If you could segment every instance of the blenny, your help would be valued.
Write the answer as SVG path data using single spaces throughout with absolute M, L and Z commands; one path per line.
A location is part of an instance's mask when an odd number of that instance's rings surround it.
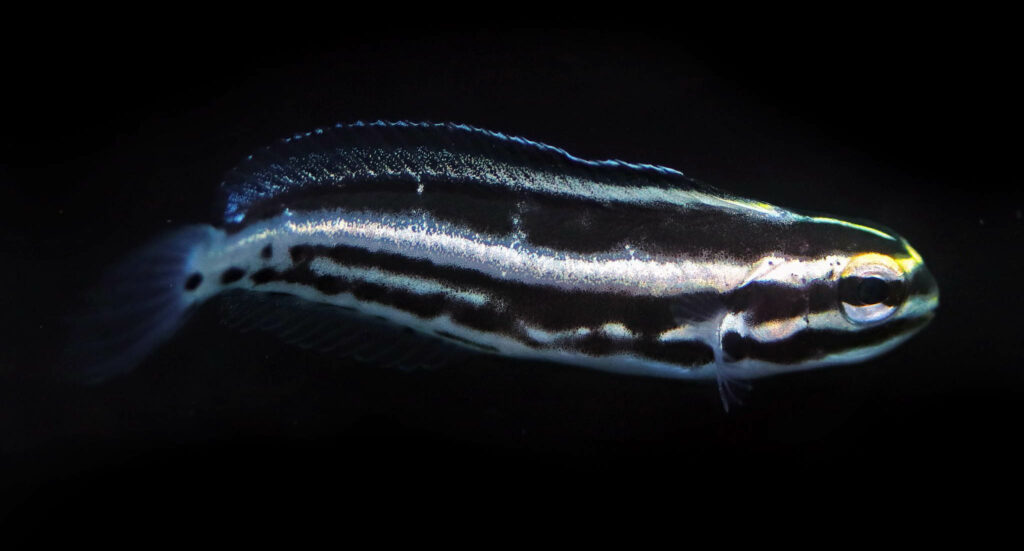
M 133 254 L 106 279 L 99 315 L 82 332 L 76 358 L 87 378 L 98 379 L 130 370 L 151 350 L 172 335 L 195 305 L 221 295 L 229 323 L 273 331 L 292 343 L 389 364 L 413 366 L 440 363 L 461 351 L 552 361 L 629 374 L 716 380 L 727 398 L 728 382 L 799 369 L 866 360 L 897 346 L 930 321 L 938 304 L 937 286 L 916 250 L 891 231 L 827 217 L 800 214 L 761 202 L 731 196 L 669 168 L 618 161 L 587 161 L 551 146 L 463 125 L 401 122 L 343 124 L 295 136 L 254 153 L 228 173 L 222 187 L 227 201 L 221 224 L 188 226 Z

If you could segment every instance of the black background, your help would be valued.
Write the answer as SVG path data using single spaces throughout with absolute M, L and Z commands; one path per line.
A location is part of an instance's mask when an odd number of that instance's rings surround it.
M 272 22 L 241 28 L 139 27 L 47 32 L 5 45 L 0 194 L 5 209 L 0 268 L 5 341 L 0 357 L 0 460 L 4 515 L 24 521 L 157 516 L 183 507 L 212 515 L 306 507 L 323 499 L 387 510 L 429 510 L 436 501 L 468 493 L 488 503 L 526 494 L 534 504 L 554 496 L 633 494 L 639 504 L 654 496 L 680 502 L 716 497 L 743 503 L 764 490 L 815 489 L 833 495 L 874 487 L 882 495 L 947 495 L 952 491 L 1008 491 L 1019 483 L 1022 367 L 1019 325 L 1022 230 L 1017 104 L 1009 37 L 988 22 L 954 18 L 933 21 L 915 17 L 847 25 L 706 27 L 698 21 L 660 29 L 532 30 L 394 29 L 386 25 L 307 28 Z M 495 358 L 439 370 L 407 374 L 292 349 L 263 336 L 232 333 L 220 325 L 216 308 L 202 308 L 179 334 L 130 375 L 96 387 L 69 386 L 46 377 L 62 339 L 61 318 L 103 267 L 169 227 L 216 220 L 215 189 L 223 172 L 252 150 L 287 135 L 338 122 L 375 119 L 462 122 L 556 145 L 587 159 L 613 158 L 671 166 L 731 192 L 792 208 L 874 220 L 900 231 L 921 253 L 941 285 L 941 308 L 933 325 L 894 352 L 865 364 L 759 380 L 745 406 L 726 415 L 712 387 Z

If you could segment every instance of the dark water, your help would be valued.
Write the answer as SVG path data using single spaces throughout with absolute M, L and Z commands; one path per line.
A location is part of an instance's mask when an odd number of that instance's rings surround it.
M 642 488 L 677 495 L 745 496 L 764 487 L 856 488 L 879 483 L 926 493 L 1016 483 L 1024 387 L 1020 281 L 1024 205 L 1015 147 L 992 131 L 1009 122 L 1002 106 L 1014 93 L 997 69 L 1001 62 L 980 44 L 968 49 L 941 36 L 883 33 L 869 41 L 848 41 L 825 33 L 744 43 L 703 36 L 601 31 L 415 32 L 300 35 L 261 41 L 209 32 L 178 41 L 141 32 L 88 37 L 11 61 L 17 84 L 4 90 L 13 118 L 3 123 L 0 177 L 5 216 L 0 256 L 5 344 L 0 351 L 0 513 L 28 521 L 166 512 L 183 502 L 207 512 L 346 495 L 365 503 L 466 491 L 494 496 L 540 489 L 578 495 Z M 215 188 L 224 172 L 251 150 L 283 136 L 340 121 L 380 119 L 463 122 L 551 143 L 585 158 L 613 158 L 667 165 L 735 193 L 788 207 L 875 220 L 899 231 L 920 251 L 942 288 L 940 314 L 927 330 L 892 353 L 869 363 L 759 381 L 744 407 L 726 415 L 712 387 L 493 358 L 425 373 L 386 370 L 289 348 L 263 336 L 232 333 L 220 325 L 216 308 L 202 308 L 179 334 L 129 376 L 84 389 L 44 377 L 59 349 L 61 315 L 105 264 L 170 227 L 215 219 Z

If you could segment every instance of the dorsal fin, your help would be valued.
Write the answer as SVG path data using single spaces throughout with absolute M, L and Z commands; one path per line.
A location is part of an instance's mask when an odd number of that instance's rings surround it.
M 558 148 L 469 126 L 449 123 L 380 122 L 343 124 L 297 135 L 257 151 L 228 173 L 222 186 L 226 195 L 225 222 L 231 224 L 242 223 L 250 212 L 269 202 L 280 201 L 283 197 L 323 190 L 342 190 L 351 185 L 372 183 L 378 181 L 409 181 L 412 185 L 440 180 L 483 186 L 497 186 L 532 193 L 579 196 L 604 201 L 694 202 L 714 202 L 726 196 L 710 186 L 696 182 L 676 170 L 652 165 L 634 164 L 616 160 L 590 161 L 578 158 Z

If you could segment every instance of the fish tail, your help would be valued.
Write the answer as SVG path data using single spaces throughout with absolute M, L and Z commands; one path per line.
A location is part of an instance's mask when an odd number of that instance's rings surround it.
M 208 248 L 219 231 L 208 225 L 195 225 L 182 228 L 152 242 L 131 254 L 107 272 L 88 298 L 85 311 L 71 320 L 71 339 L 66 351 L 65 367 L 72 379 L 88 383 L 98 382 L 133 369 L 153 350 L 172 336 L 183 323 L 192 307 L 209 293 L 201 293 L 202 275 L 196 268 L 197 255 Z

